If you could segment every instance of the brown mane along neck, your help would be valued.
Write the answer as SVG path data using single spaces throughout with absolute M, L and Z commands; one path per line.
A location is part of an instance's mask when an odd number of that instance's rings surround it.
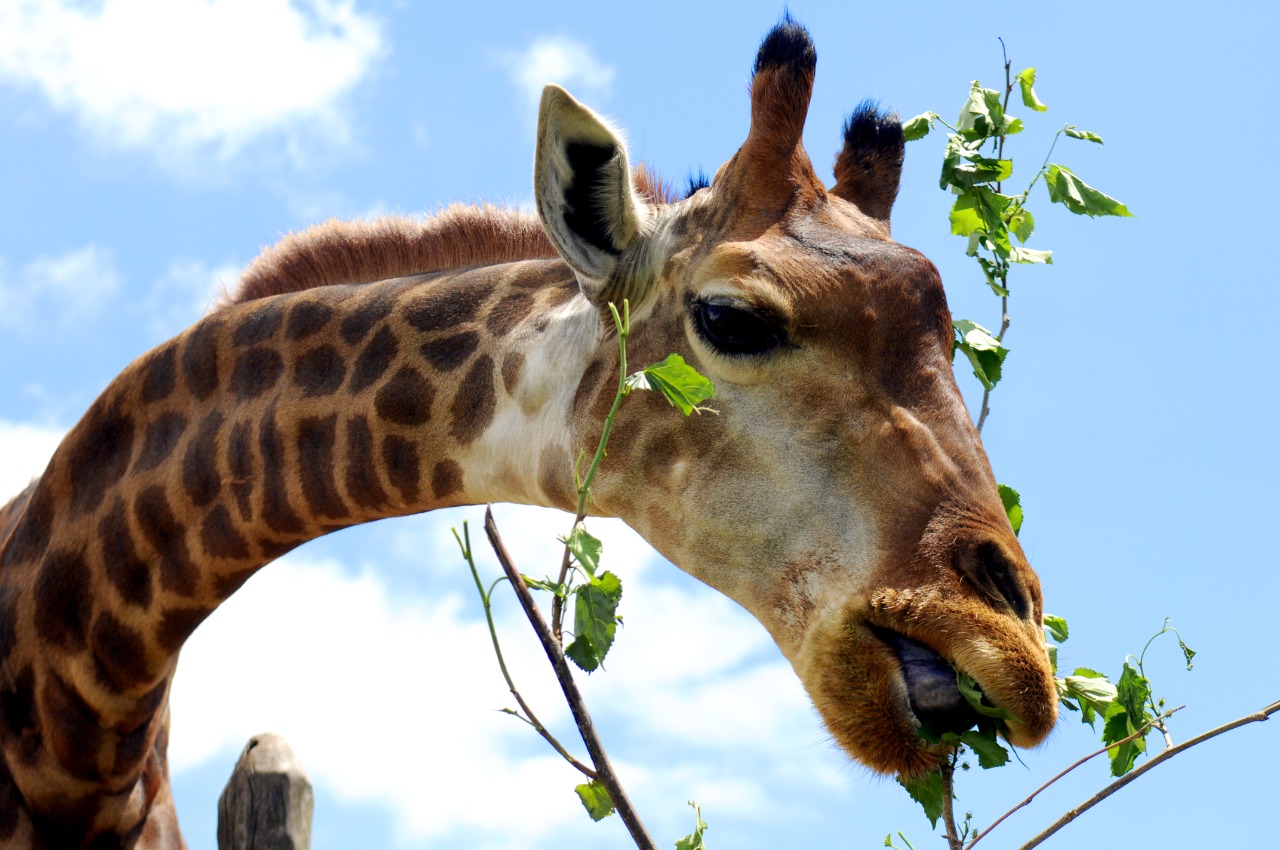
M 220 300 L 216 307 L 247 302 L 270 296 L 338 284 L 364 283 L 428 273 L 558 256 L 535 213 L 487 204 L 477 206 L 454 204 L 424 219 L 396 216 L 360 221 L 345 221 L 334 218 L 289 234 L 265 250 L 244 270 L 235 289 Z M 680 193 L 650 168 L 641 163 L 631 174 L 636 191 L 652 204 L 667 204 L 680 199 Z
M 239 304 L 271 296 L 338 284 L 364 283 L 439 271 L 557 256 L 535 214 L 488 205 L 478 207 L 455 204 L 428 218 L 389 217 L 366 221 L 330 220 L 290 234 L 262 252 L 242 273 L 238 286 L 217 307 Z

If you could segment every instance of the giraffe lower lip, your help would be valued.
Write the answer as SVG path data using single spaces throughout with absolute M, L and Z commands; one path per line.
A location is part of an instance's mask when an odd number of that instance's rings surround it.
M 907 689 L 911 712 L 934 733 L 951 732 L 962 732 L 972 727 L 979 717 L 961 694 L 957 686 L 955 668 L 940 655 L 926 645 L 898 633 L 885 629 L 876 629 L 877 636 L 893 650 L 899 662 Z

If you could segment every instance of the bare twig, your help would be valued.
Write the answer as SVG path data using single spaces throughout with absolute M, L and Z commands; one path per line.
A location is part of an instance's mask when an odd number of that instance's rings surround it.
M 1074 770 L 1096 757 L 1143 736 L 1149 728 L 1156 727 L 1173 714 L 1183 709 L 1185 705 L 1167 711 L 1145 724 L 1129 736 L 1083 757 L 1063 770 L 1034 791 L 1025 799 L 1004 814 L 984 830 L 980 831 L 967 846 L 966 850 L 972 848 L 995 828 L 1020 809 L 1028 805 L 1042 792 Z
M 527 617 L 542 645 L 567 701 L 595 769 L 597 779 L 606 788 L 615 807 L 639 850 L 656 850 L 656 846 L 641 821 L 614 772 L 563 654 L 563 648 L 544 619 L 519 571 L 515 566 L 501 539 L 491 511 L 487 507 L 484 524 L 486 533 L 499 562 L 508 578 Z
M 1165 750 L 1140 767 L 1111 783 L 1079 806 L 1068 811 L 1057 821 L 1030 841 L 1022 846 L 1021 850 L 1032 850 L 1083 813 L 1150 770 L 1181 752 L 1219 735 L 1250 723 L 1264 721 L 1280 710 L 1280 701 L 1273 703 L 1259 711 L 1234 720 L 1192 738 L 1174 747 Z
M 950 850 L 963 850 L 963 842 L 957 831 L 954 814 L 954 772 L 956 753 L 952 753 L 939 767 L 942 777 L 942 816 L 945 828 L 945 836 Z

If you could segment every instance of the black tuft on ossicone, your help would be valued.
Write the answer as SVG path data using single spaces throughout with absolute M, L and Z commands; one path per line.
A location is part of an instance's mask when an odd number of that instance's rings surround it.
M 700 167 L 696 172 L 692 172 L 688 175 L 685 189 L 683 194 L 682 199 L 687 199 L 702 189 L 710 187 L 711 181 Z
M 845 151 L 858 156 L 860 160 L 869 156 L 879 160 L 902 162 L 905 142 L 901 123 L 897 112 L 881 113 L 877 102 L 867 98 L 859 104 L 846 120 L 843 131 Z
M 753 76 L 768 68 L 786 65 L 811 74 L 816 66 L 816 49 L 806 28 L 794 20 L 789 11 L 784 11 L 782 20 L 766 35 L 761 44 L 757 55 Z

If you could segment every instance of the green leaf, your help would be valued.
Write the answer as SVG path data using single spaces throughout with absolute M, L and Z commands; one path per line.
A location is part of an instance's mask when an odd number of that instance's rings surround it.
M 953 342 L 953 357 L 956 350 L 962 351 L 970 361 L 974 374 L 987 390 L 993 389 L 1001 378 L 1003 363 L 1009 351 L 983 327 L 969 320 L 957 320 L 952 324 L 955 335 Z
M 1045 177 L 1050 197 L 1053 202 L 1062 204 L 1073 213 L 1094 217 L 1108 215 L 1127 217 L 1132 216 L 1124 204 L 1086 184 L 1065 167 L 1051 163 Z
M 582 638 L 575 638 L 565 650 L 565 656 L 571 660 L 581 669 L 589 673 L 593 672 L 599 668 L 600 660 L 589 640 Z
M 1082 712 L 1082 721 L 1093 727 L 1096 716 L 1105 716 L 1117 697 L 1117 688 L 1101 674 L 1086 668 L 1077 668 L 1073 675 L 1065 677 L 1063 681 L 1067 695 L 1075 699 L 1078 703 Z
M 574 789 L 592 820 L 597 822 L 614 813 L 615 807 L 605 786 L 597 780 L 592 780 L 591 782 L 578 785 Z
M 1009 753 L 1006 749 L 996 738 L 993 729 L 989 734 L 976 729 L 972 729 L 961 734 L 959 739 L 971 748 L 978 757 L 980 766 L 984 769 L 989 769 L 1002 766 L 1009 761 Z
M 522 574 L 522 578 L 527 586 L 531 588 L 551 592 L 557 596 L 564 597 L 566 593 L 567 589 L 564 585 L 556 583 L 548 579 L 535 579 L 527 575 Z
M 1023 520 L 1023 510 L 1020 503 L 1020 494 L 1012 488 L 1002 484 L 998 484 L 998 490 L 1002 503 L 1015 535 L 1019 533 Z
M 992 237 L 1008 230 L 1002 217 L 1010 199 L 1005 196 L 997 193 L 989 187 L 979 185 L 966 190 L 959 195 L 949 215 L 952 235 L 967 236 L 971 233 L 981 231 Z
M 1080 130 L 1073 125 L 1067 125 L 1064 129 L 1064 133 L 1070 137 L 1088 141 L 1099 144 L 1103 144 L 1102 138 L 1096 134 L 1088 131 Z
M 979 233 L 984 230 L 985 223 L 975 199 L 970 193 L 966 192 L 958 197 L 949 214 L 952 235 L 966 236 Z
M 897 776 L 897 781 L 908 793 L 913 799 L 921 805 L 927 818 L 935 828 L 942 814 L 943 804 L 943 781 L 940 771 L 934 770 L 921 778 L 907 779 Z
M 1143 723 L 1152 718 L 1145 709 L 1151 696 L 1150 682 L 1126 661 L 1120 680 L 1116 685 L 1117 693 L 1117 701 L 1122 704 L 1133 722 L 1135 729 Z
M 566 655 L 586 672 L 592 672 L 600 666 L 614 642 L 618 620 L 616 611 L 622 595 L 621 580 L 611 572 L 605 571 L 589 583 L 579 586 L 575 591 L 575 639 L 565 651 Z
M 905 141 L 913 141 L 925 137 L 933 127 L 934 121 L 940 117 L 936 112 L 926 112 L 912 118 L 902 125 Z
M 1118 777 L 1127 773 L 1133 768 L 1136 758 L 1146 750 L 1145 735 L 1108 750 L 1112 775 Z M 1113 704 L 1106 715 L 1103 736 L 1103 743 L 1112 743 L 1120 741 L 1137 731 L 1138 727 L 1131 724 L 1129 716 L 1119 702 Z
M 1008 227 L 1017 237 L 1020 242 L 1025 243 L 1034 231 L 1035 223 L 1032 214 L 1024 207 L 1018 207 L 1008 220 Z
M 985 328 L 970 320 L 964 319 L 954 320 L 953 328 L 957 338 L 965 344 L 977 350 L 997 350 L 1002 347 L 1000 342 Z
M 672 353 L 659 363 L 650 366 L 627 378 L 628 386 L 640 389 L 653 389 L 662 393 L 670 403 L 687 416 L 697 410 L 703 410 L 698 405 L 714 396 L 714 384 L 687 364 L 680 355 Z
M 675 846 L 677 850 L 707 850 L 704 836 L 705 831 L 709 828 L 707 823 L 702 819 L 700 809 L 697 803 L 691 800 L 687 802 L 695 811 L 696 823 L 694 832 L 676 841 Z
M 1197 653 L 1186 644 L 1179 636 L 1178 641 L 1180 647 L 1184 655 L 1186 663 L 1186 669 L 1189 671 L 1193 669 L 1193 659 Z
M 1018 719 L 1007 710 L 990 704 L 974 679 L 965 673 L 957 671 L 957 686 L 961 694 L 973 709 L 981 715 L 1007 721 Z
M 1048 630 L 1052 639 L 1061 643 L 1066 641 L 1069 636 L 1069 631 L 1067 622 L 1064 618 L 1048 614 L 1044 614 L 1042 619 L 1044 627 Z
M 593 578 L 598 568 L 599 560 L 602 550 L 602 542 L 589 533 L 580 522 L 574 528 L 569 537 L 564 540 L 565 544 L 579 565 Z
M 1020 247 L 1013 247 L 1010 252 L 1009 259 L 1011 263 L 1032 264 L 1052 264 L 1052 251 L 1048 250 L 1044 250 L 1028 249 Z
M 969 98 L 962 107 L 956 127 L 967 141 L 977 141 L 999 135 L 1007 130 L 1012 121 L 1006 118 L 1002 106 L 1000 94 L 993 90 L 983 88 L 977 80 L 972 82 Z
M 944 159 L 940 185 L 945 189 L 952 186 L 967 189 L 981 183 L 997 183 L 1012 176 L 1013 160 L 984 157 L 978 154 L 977 150 L 967 146 L 961 138 L 952 134 L 944 153 Z
M 1046 649 L 1049 659 L 1052 672 L 1056 675 L 1058 667 L 1058 646 L 1051 644 L 1046 644 Z M 1060 697 L 1063 688 L 1059 687 Z M 1074 706 L 1070 706 L 1074 711 Z
M 1037 112 L 1045 112 L 1048 108 L 1038 98 L 1033 88 L 1036 77 L 1035 68 L 1027 68 L 1020 72 L 1016 78 L 1020 86 L 1022 102 L 1027 107 Z
M 1133 734 L 1154 717 L 1145 710 L 1150 696 L 1150 682 L 1126 661 L 1119 681 L 1116 685 L 1117 697 L 1106 710 L 1103 737 L 1104 744 L 1113 744 Z M 1113 776 L 1121 776 L 1131 770 L 1137 757 L 1146 750 L 1145 731 L 1143 736 L 1108 750 Z

